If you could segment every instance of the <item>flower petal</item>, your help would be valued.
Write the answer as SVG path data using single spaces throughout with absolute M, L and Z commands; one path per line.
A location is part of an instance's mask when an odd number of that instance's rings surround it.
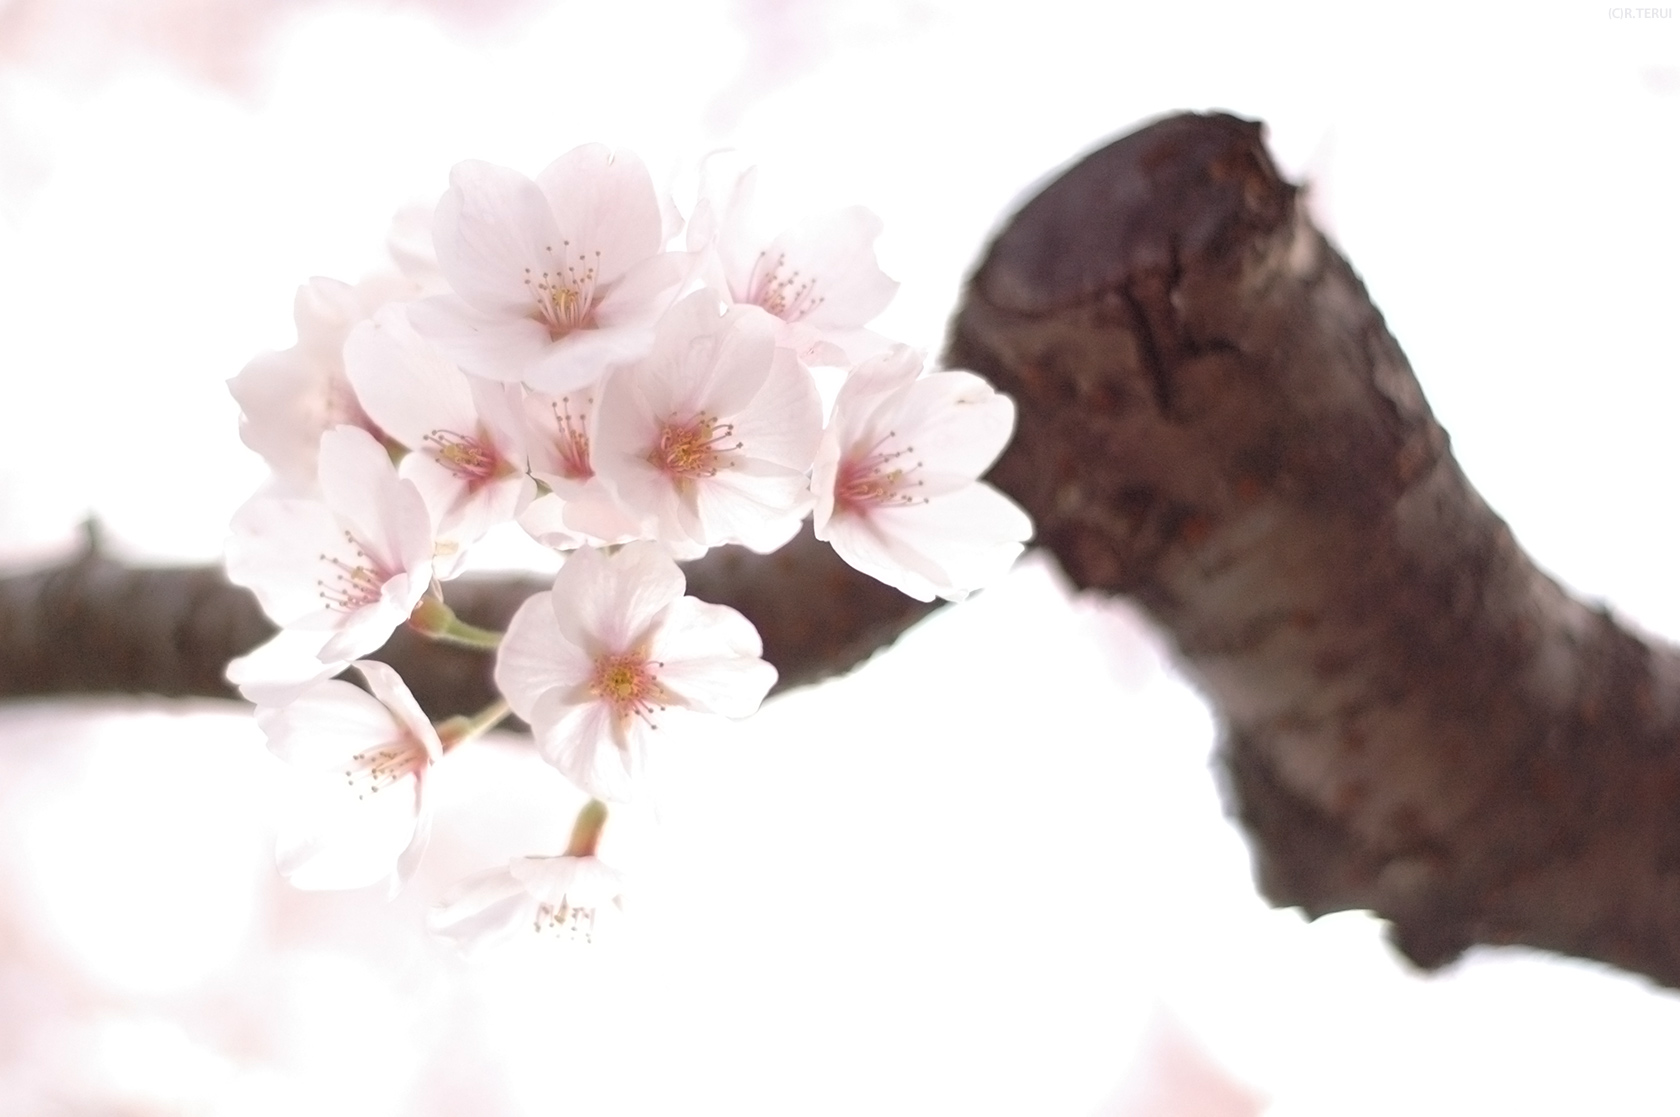
M 687 581 L 666 550 L 655 543 L 641 541 L 626 544 L 613 556 L 590 547 L 576 551 L 556 575 L 552 597 L 553 610 L 563 633 L 592 657 L 602 654 L 620 654 L 633 650 L 646 639 L 653 623 L 665 607 L 682 596 Z
M 494 677 L 497 687 L 518 715 L 530 723 L 539 700 L 556 687 L 568 693 L 588 680 L 592 665 L 590 657 L 564 634 L 556 622 L 551 592 L 534 594 L 521 605 L 510 622 L 497 653 Z
M 651 655 L 660 662 L 659 680 L 687 709 L 737 718 L 749 716 L 756 711 L 778 676 L 774 667 L 759 657 L 763 646 L 757 630 L 742 614 L 730 608 L 685 597 L 672 604 Z
M 479 161 L 465 161 L 451 171 L 450 184 L 434 214 L 433 237 L 440 271 L 460 298 L 486 314 L 522 316 L 531 311 L 535 299 L 528 280 L 533 269 L 540 269 L 561 236 L 548 202 L 538 185 L 512 169 Z

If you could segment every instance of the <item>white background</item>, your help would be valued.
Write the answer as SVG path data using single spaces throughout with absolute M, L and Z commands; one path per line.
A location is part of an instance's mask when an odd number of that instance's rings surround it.
M 609 833 L 635 884 L 621 942 L 588 955 L 506 956 L 469 966 L 422 936 L 422 911 L 458 875 L 562 843 L 576 797 L 512 738 L 457 752 L 436 772 L 437 843 L 405 896 L 297 894 L 274 877 L 269 850 L 279 768 L 239 707 L 151 702 L 21 704 L 0 712 L 0 1111 L 246 1114 L 1151 1114 L 1148 1089 L 1179 1090 L 1176 1112 L 1214 1115 L 1674 1113 L 1680 999 L 1597 967 L 1515 952 L 1479 953 L 1444 975 L 1420 980 L 1392 955 L 1373 920 L 1352 913 L 1311 924 L 1258 902 L 1207 763 L 1215 728 L 1124 607 L 1071 599 L 1050 564 L 1029 560 L 1001 587 L 938 617 L 852 677 L 774 700 L 757 718 L 662 750 L 659 807 Z M 135 561 L 208 561 L 263 468 L 239 443 L 226 381 L 256 352 L 292 344 L 291 292 L 313 273 L 351 280 L 378 263 L 389 216 L 401 203 L 434 199 L 455 160 L 478 157 L 532 171 L 581 141 L 628 145 L 671 181 L 705 151 L 733 144 L 757 157 L 766 198 L 789 216 L 861 201 L 886 219 L 882 262 L 904 285 L 881 330 L 935 350 L 962 278 L 996 221 L 1044 174 L 1105 138 L 1168 110 L 1222 108 L 1268 121 L 1272 148 L 1371 288 L 1476 483 L 1546 567 L 1647 629 L 1680 636 L 1673 426 L 1680 312 L 1680 39 L 1675 19 L 1590 3 L 1387 7 L 923 0 L 309 5 L 204 0 L 0 0 L 0 548 L 14 569 L 62 555 L 89 513 Z

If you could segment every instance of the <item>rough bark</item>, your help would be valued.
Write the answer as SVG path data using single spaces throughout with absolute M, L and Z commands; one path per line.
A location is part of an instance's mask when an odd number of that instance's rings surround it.
M 1460 473 L 1404 359 L 1354 273 L 1315 230 L 1264 151 L 1258 125 L 1224 116 L 1175 116 L 1132 134 L 1072 167 L 1010 221 L 988 252 L 954 321 L 948 362 L 981 370 L 1020 403 L 1019 433 L 992 476 L 1035 516 L 1039 537 L 1078 585 L 1133 596 L 1162 626 L 1221 717 L 1230 803 L 1251 836 L 1261 888 L 1274 903 L 1323 912 L 1366 907 L 1391 920 L 1399 947 L 1423 967 L 1443 965 L 1472 943 L 1520 943 L 1606 961 L 1680 987 L 1680 654 L 1619 628 L 1606 613 L 1573 600 L 1534 567 Z M 93 551 L 60 568 L 0 580 L 0 696 L 107 691 L 225 696 L 221 665 L 268 633 L 251 599 L 209 570 L 129 570 Z M 690 567 L 691 593 L 738 607 L 758 625 L 786 686 L 846 670 L 927 611 L 847 569 L 809 537 L 769 558 L 725 549 Z M 435 715 L 473 709 L 489 698 L 485 658 L 399 636 L 387 652 Z M 453 583 L 449 599 L 467 620 L 499 625 L 538 583 Z
M 1263 149 L 1260 125 L 1225 116 L 1175 116 L 1120 140 L 1068 170 L 1009 222 L 978 269 L 954 325 L 950 361 L 984 373 L 1021 405 L 1018 434 L 993 479 L 1023 503 L 1075 584 L 1132 596 L 1165 628 L 1224 723 L 1221 756 L 1232 806 L 1250 835 L 1260 886 L 1270 901 L 1316 914 L 1363 907 L 1390 919 L 1397 946 L 1422 967 L 1440 966 L 1474 943 L 1520 943 L 1604 961 L 1680 986 L 1680 655 L 1621 628 L 1604 612 L 1574 600 L 1532 564 L 1461 473 L 1404 357 L 1353 271 L 1316 230 Z

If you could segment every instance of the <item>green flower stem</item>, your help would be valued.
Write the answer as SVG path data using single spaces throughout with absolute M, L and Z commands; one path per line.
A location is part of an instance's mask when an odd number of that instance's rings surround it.
M 608 807 L 599 800 L 592 799 L 579 810 L 565 853 L 566 856 L 581 857 L 594 855 L 608 815 Z
M 452 717 L 438 724 L 436 728 L 446 752 L 481 735 L 493 728 L 508 716 L 511 711 L 506 699 L 499 699 L 474 715 Z
M 495 650 L 501 642 L 502 633 L 472 625 L 460 620 L 454 613 L 436 594 L 435 590 L 423 597 L 409 618 L 409 626 L 435 641 L 482 650 Z

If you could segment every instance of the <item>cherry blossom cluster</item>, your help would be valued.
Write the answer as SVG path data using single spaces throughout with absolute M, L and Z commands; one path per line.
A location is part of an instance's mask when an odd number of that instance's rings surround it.
M 1032 529 L 1022 510 L 980 479 L 1013 430 L 1013 404 L 970 371 L 924 372 L 922 356 L 867 329 L 897 290 L 875 260 L 878 218 L 854 206 L 763 237 L 751 225 L 752 172 L 706 186 L 684 222 L 635 156 L 590 144 L 563 155 L 534 179 L 481 161 L 458 164 L 427 228 L 392 242 L 395 269 L 354 286 L 318 277 L 298 291 L 295 347 L 255 358 L 229 385 L 243 412 L 242 438 L 272 466 L 272 481 L 234 515 L 226 560 L 229 577 L 252 590 L 280 632 L 228 668 L 276 752 L 314 789 L 280 838 L 280 866 L 295 885 L 317 889 L 403 883 L 421 855 L 429 832 L 424 792 L 431 764 L 514 713 L 530 724 L 540 754 L 589 796 L 564 853 L 522 858 L 461 884 L 436 913 L 435 929 L 466 944 L 522 929 L 588 939 L 623 880 L 595 855 L 610 804 L 636 799 L 653 730 L 674 710 L 738 718 L 753 714 L 777 678 L 752 624 L 735 610 L 689 597 L 679 564 L 727 543 L 768 554 L 792 539 L 806 518 L 850 565 L 914 597 L 960 599 L 1007 571 Z M 483 538 L 520 531 L 563 556 L 551 589 L 526 600 L 503 634 L 465 624 L 445 604 L 445 588 Z M 432 724 L 393 669 L 369 658 L 403 624 L 434 638 L 492 651 L 499 701 L 478 714 Z M 845 370 L 827 415 L 813 368 Z

